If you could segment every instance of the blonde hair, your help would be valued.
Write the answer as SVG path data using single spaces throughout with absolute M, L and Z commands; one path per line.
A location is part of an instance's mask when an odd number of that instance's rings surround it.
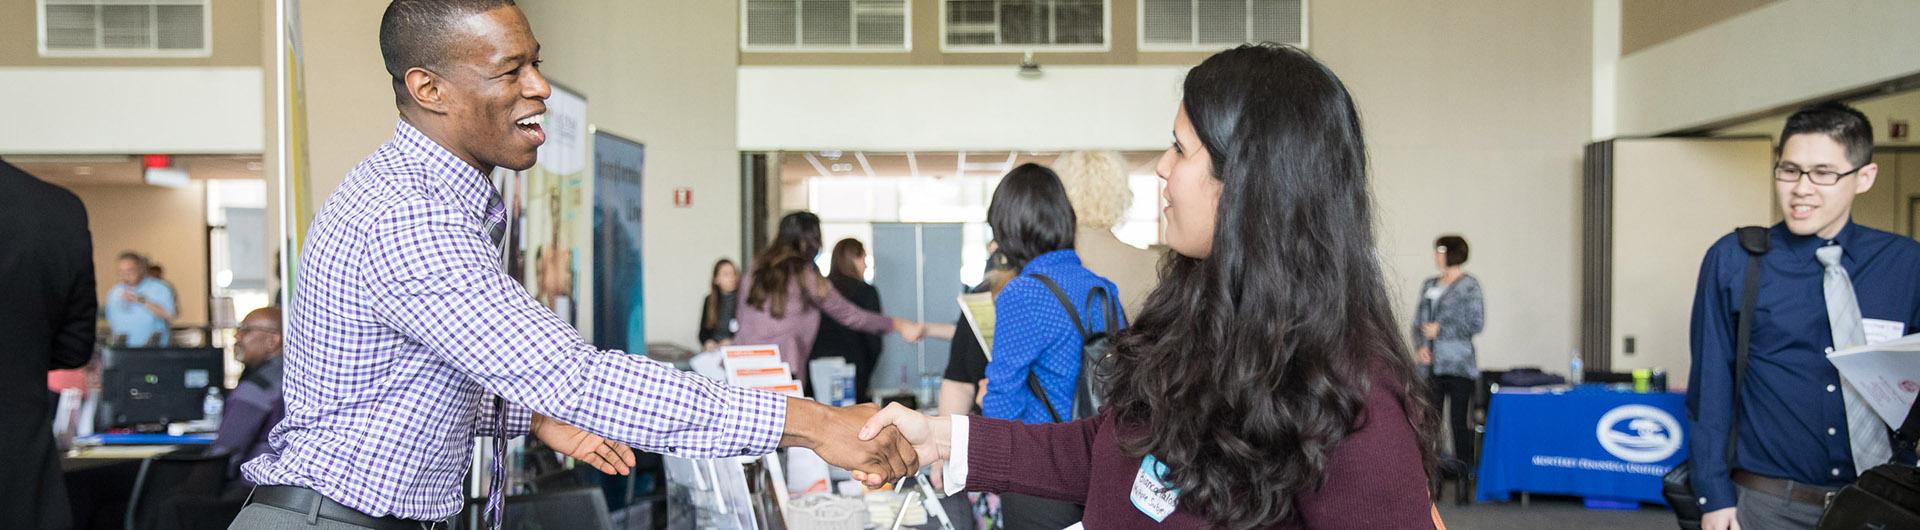
M 1061 179 L 1080 225 L 1101 229 L 1110 229 L 1121 221 L 1133 199 L 1124 159 L 1115 150 L 1065 152 L 1052 164 Z

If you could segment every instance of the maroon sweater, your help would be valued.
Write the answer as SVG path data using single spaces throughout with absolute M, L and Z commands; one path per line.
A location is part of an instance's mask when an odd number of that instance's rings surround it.
M 1115 435 L 1132 430 L 1118 428 L 1110 413 L 1070 423 L 1031 425 L 978 417 L 969 417 L 967 491 L 1012 492 L 1084 504 L 1086 528 L 1100 530 L 1138 528 L 1164 529 L 1209 528 L 1205 516 L 1180 508 L 1159 524 L 1134 507 L 1129 495 L 1143 458 L 1124 454 Z M 1272 528 L 1346 529 L 1353 528 L 1431 529 L 1434 525 L 1426 477 L 1415 437 L 1397 391 L 1376 371 L 1362 425 L 1331 450 L 1324 486 L 1316 491 L 1295 493 L 1296 516 Z

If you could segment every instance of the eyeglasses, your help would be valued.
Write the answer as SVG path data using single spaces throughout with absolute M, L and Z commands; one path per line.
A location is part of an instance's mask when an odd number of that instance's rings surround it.
M 1858 166 L 1851 170 L 1844 172 L 1835 172 L 1831 170 L 1823 169 L 1803 170 L 1794 165 L 1781 164 L 1774 169 L 1774 179 L 1780 182 L 1791 183 L 1797 183 L 1803 178 L 1810 178 L 1815 185 L 1828 186 L 1837 184 L 1840 179 L 1856 173 L 1865 166 Z

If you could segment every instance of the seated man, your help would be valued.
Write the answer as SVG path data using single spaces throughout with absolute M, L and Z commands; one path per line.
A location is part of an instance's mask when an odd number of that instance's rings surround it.
M 268 307 L 254 310 L 244 318 L 235 334 L 235 350 L 245 367 L 240 382 L 226 397 L 214 448 L 230 454 L 229 478 L 238 478 L 240 465 L 268 450 L 267 435 L 285 414 L 281 387 L 282 377 L 282 319 L 280 309 Z

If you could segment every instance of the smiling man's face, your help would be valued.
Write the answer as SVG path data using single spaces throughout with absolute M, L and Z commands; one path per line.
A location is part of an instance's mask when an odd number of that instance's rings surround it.
M 447 82 L 446 99 L 450 150 L 484 170 L 493 166 L 522 171 L 536 162 L 536 150 L 546 139 L 542 124 L 551 87 L 539 70 L 539 45 L 521 11 L 516 7 L 504 6 L 469 16 L 454 26 L 461 35 L 455 36 L 444 63 L 446 72 L 435 72 Z
M 1850 212 L 1855 196 L 1870 189 L 1876 177 L 1877 167 L 1871 163 L 1859 168 L 1851 162 L 1844 145 L 1827 134 L 1803 133 L 1791 136 L 1782 143 L 1780 158 L 1777 167 L 1808 171 L 1825 171 L 1848 174 L 1831 185 L 1815 184 L 1812 177 L 1801 177 L 1791 182 L 1775 180 L 1777 195 L 1786 225 L 1792 233 L 1803 236 L 1816 235 L 1825 239 L 1834 239 L 1850 218 Z

